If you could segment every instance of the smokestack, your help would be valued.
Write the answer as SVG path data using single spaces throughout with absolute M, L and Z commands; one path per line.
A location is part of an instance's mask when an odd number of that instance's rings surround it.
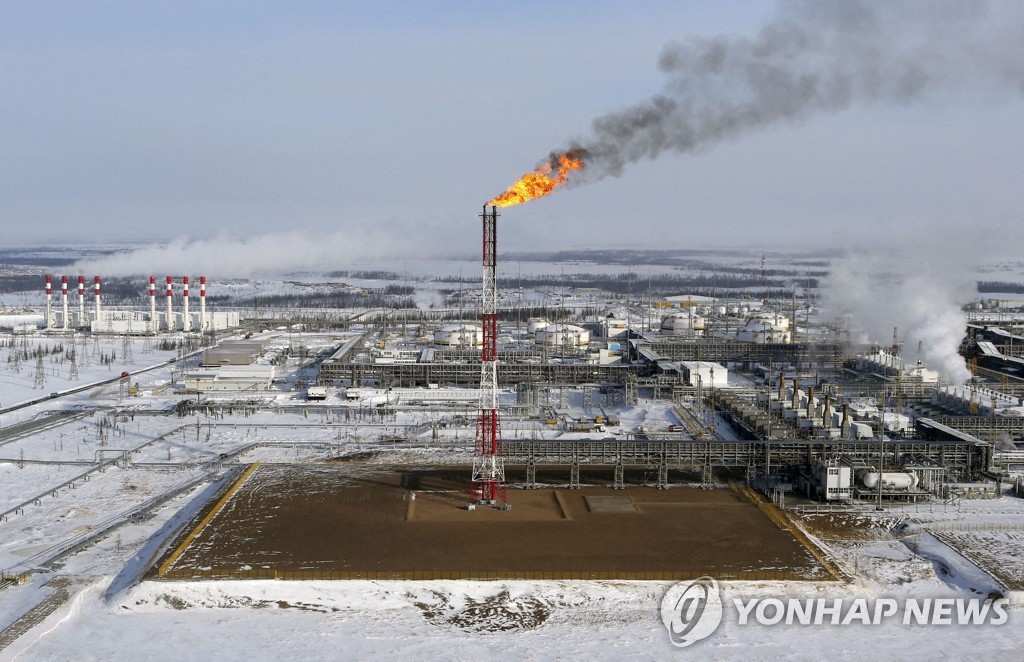
M 67 276 L 63 274 L 61 278 L 62 292 L 62 328 L 66 331 L 69 327 L 69 322 L 68 318 L 69 314 L 68 303 L 68 291 Z
M 191 325 L 189 315 L 189 277 L 185 275 L 182 279 L 183 289 L 183 331 L 188 332 L 191 330 Z
M 77 326 L 81 327 L 85 325 L 85 295 L 84 276 L 80 275 L 78 277 L 78 291 L 79 303 L 78 322 Z
M 784 372 L 780 372 L 779 376 L 778 385 L 778 398 L 781 402 L 784 398 L 784 391 L 785 379 Z
M 204 332 L 206 328 L 206 314 L 205 310 L 206 304 L 206 276 L 200 276 L 200 303 L 199 326 L 200 333 Z
M 94 276 L 94 292 L 95 314 L 95 319 L 98 324 L 101 312 L 101 280 L 100 276 Z
M 814 408 L 813 404 L 814 394 L 814 386 L 809 386 L 808 390 L 807 399 L 807 418 L 812 419 L 814 416 Z
M 843 438 L 849 438 L 850 434 L 850 426 L 848 410 L 849 408 L 848 404 L 844 403 L 842 407 L 841 432 Z
M 830 396 L 827 392 L 824 397 L 824 403 L 822 419 L 822 426 L 824 427 L 831 428 L 830 411 L 831 404 L 830 401 Z
M 172 276 L 166 276 L 166 296 L 167 318 L 167 331 L 173 331 L 175 326 L 174 321 L 172 303 Z
M 155 334 L 158 330 L 158 325 L 156 315 L 155 292 L 155 277 L 150 275 L 149 284 L 150 312 L 150 322 L 151 332 Z
M 45 278 L 46 308 L 46 321 L 45 325 L 49 329 L 52 325 L 52 312 L 51 308 L 52 290 L 52 282 L 51 275 L 47 274 Z
M 798 379 L 794 378 L 792 381 L 792 388 L 793 392 L 792 397 L 792 407 L 795 409 L 799 406 L 799 392 Z

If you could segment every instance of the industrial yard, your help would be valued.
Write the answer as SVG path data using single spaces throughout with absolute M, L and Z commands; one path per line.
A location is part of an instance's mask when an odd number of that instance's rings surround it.
M 694 489 L 654 490 L 635 487 L 610 494 L 606 486 L 569 491 L 555 488 L 516 491 L 513 511 L 484 510 L 464 511 L 469 466 L 396 472 L 341 471 L 327 467 L 262 467 L 235 492 L 230 501 L 170 565 L 159 564 L 162 576 L 181 579 L 259 577 L 456 579 L 486 577 L 528 579 L 670 579 L 713 574 L 746 578 L 828 578 L 807 550 L 765 516 L 746 497 L 729 489 Z M 495 544 L 507 551 L 507 558 L 497 559 L 486 552 Z
M 409 584 L 409 608 L 443 631 L 514 631 L 541 628 L 618 590 L 614 620 L 634 611 L 655 586 L 711 574 L 747 596 L 780 585 L 823 593 L 932 586 L 1017 598 L 1023 566 L 1014 541 L 1024 523 L 1024 503 L 1017 495 L 1020 465 L 1017 378 L 994 358 L 1016 354 L 1012 311 L 963 310 L 969 330 L 958 350 L 973 379 L 954 387 L 920 360 L 902 357 L 902 345 L 861 345 L 832 331 L 813 301 L 755 299 L 745 290 L 714 297 L 650 292 L 624 303 L 612 292 L 566 285 L 527 287 L 501 299 L 493 401 L 501 419 L 493 461 L 481 456 L 479 422 L 483 334 L 463 288 L 433 295 L 434 308 L 403 308 L 400 299 L 373 309 L 248 308 L 244 298 L 206 300 L 219 286 L 209 278 L 185 332 L 183 279 L 173 278 L 170 303 L 158 308 L 143 277 L 137 299 L 103 302 L 100 316 L 138 309 L 142 329 L 64 328 L 61 299 L 47 307 L 44 287 L 34 329 L 12 325 L 0 356 L 9 355 L 2 426 L 1 563 L 4 569 L 4 648 L 25 645 L 25 632 L 66 612 L 75 591 L 100 591 L 98 608 L 133 612 L 258 605 L 257 594 L 279 609 L 334 613 L 340 595 L 388 592 L 389 581 Z M 480 465 L 500 467 L 494 499 L 481 497 Z M 369 292 L 389 282 L 349 277 L 333 287 Z M 235 327 L 216 330 L 203 322 L 214 305 Z M 265 280 L 260 287 L 298 297 L 307 288 Z M 437 287 L 434 275 L 403 278 L 424 287 Z M 764 333 L 754 340 L 743 335 L 754 325 Z M 742 268 L 729 256 L 721 268 Z

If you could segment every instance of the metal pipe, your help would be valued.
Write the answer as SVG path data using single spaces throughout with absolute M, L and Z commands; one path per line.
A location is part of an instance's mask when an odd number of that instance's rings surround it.
M 167 318 L 167 322 L 166 326 L 168 331 L 173 331 L 175 326 L 174 321 L 172 303 L 172 276 L 166 276 L 166 296 Z
M 47 274 L 45 277 L 46 310 L 45 328 L 50 328 L 52 325 L 52 311 L 51 307 L 52 291 L 52 280 L 51 275 Z
M 151 275 L 149 281 L 150 314 L 150 331 L 155 334 L 159 331 L 156 314 L 155 291 L 156 291 L 155 282 L 155 276 Z
M 202 334 L 206 329 L 206 276 L 200 276 L 200 302 L 199 325 L 199 330 Z
M 191 323 L 189 315 L 189 277 L 184 275 L 182 279 L 183 291 L 183 331 L 188 333 L 191 329 Z
M 77 326 L 82 327 L 85 325 L 85 295 L 84 276 L 80 275 L 78 277 L 78 290 L 79 304 L 78 321 Z
M 67 276 L 63 274 L 61 278 L 62 290 L 62 328 L 66 331 L 69 327 L 69 323 L 68 316 L 69 318 L 68 299 L 68 291 Z

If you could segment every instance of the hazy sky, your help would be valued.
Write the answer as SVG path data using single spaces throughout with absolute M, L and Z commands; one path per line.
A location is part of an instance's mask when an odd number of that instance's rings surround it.
M 342 247 L 350 231 L 360 247 L 393 245 L 431 255 L 477 249 L 480 205 L 555 150 L 590 135 L 593 119 L 636 106 L 667 89 L 685 104 L 725 94 L 702 79 L 693 85 L 658 66 L 668 44 L 725 34 L 750 39 L 793 6 L 760 1 L 414 2 L 101 1 L 2 0 L 0 9 L 0 215 L 8 243 L 229 238 L 297 233 Z M 503 211 L 501 238 L 504 250 L 563 247 L 740 245 L 773 249 L 789 242 L 829 245 L 876 236 L 881 243 L 896 226 L 911 235 L 933 227 L 1019 226 L 1024 202 L 1024 78 L 1017 78 L 1018 52 L 975 52 L 1004 34 L 959 43 L 955 15 L 935 40 L 938 55 L 915 52 L 929 81 L 939 68 L 959 69 L 961 47 L 975 67 L 904 98 L 859 98 L 738 130 L 684 153 L 667 152 L 629 165 L 621 173 Z M 915 4 L 920 15 L 968 3 Z M 994 3 L 998 12 L 1016 3 Z M 990 24 L 1019 26 L 1000 18 Z

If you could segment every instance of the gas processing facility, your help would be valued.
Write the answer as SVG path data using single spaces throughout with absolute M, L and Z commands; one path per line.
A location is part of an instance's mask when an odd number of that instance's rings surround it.
M 180 277 L 180 307 L 175 310 L 174 279 L 167 275 L 165 299 L 158 310 L 155 276 L 149 276 L 149 305 L 147 310 L 137 310 L 122 306 L 107 308 L 101 305 L 101 276 L 94 276 L 92 289 L 92 300 L 87 306 L 85 276 L 77 276 L 77 302 L 69 302 L 68 275 L 60 276 L 60 307 L 55 307 L 52 276 L 47 275 L 45 287 L 46 301 L 44 327 L 49 332 L 65 332 L 85 330 L 95 334 L 116 335 L 156 335 L 163 332 L 210 333 L 239 327 L 238 311 L 224 312 L 207 311 L 206 276 L 200 276 L 198 306 L 190 311 L 189 276 Z
M 520 319 L 496 292 L 487 293 L 496 254 L 496 211 L 484 211 L 484 311 L 479 322 L 388 324 L 364 329 L 319 364 L 321 389 L 353 400 L 368 392 L 387 392 L 387 407 L 445 407 L 477 412 L 472 503 L 503 506 L 505 467 L 515 471 L 515 483 L 534 487 L 538 468 L 557 467 L 569 487 L 579 487 L 583 474 L 604 475 L 613 487 L 623 487 L 630 472 L 640 472 L 653 487 L 667 488 L 678 472 L 709 486 L 724 477 L 743 479 L 777 502 L 912 502 L 998 495 L 1014 465 L 1024 460 L 1014 444 L 1024 441 L 1024 379 L 1020 370 L 1021 324 L 1001 310 L 998 327 L 978 316 L 960 348 L 974 375 L 968 384 L 946 384 L 921 361 L 904 361 L 895 329 L 892 346 L 858 346 L 814 321 L 807 303 L 686 296 L 668 297 L 645 306 L 618 306 L 606 313 L 566 316 L 556 321 L 538 318 Z M 626 427 L 616 417 L 640 403 L 670 404 L 674 423 L 656 422 Z M 563 302 L 563 311 L 586 310 L 583 299 Z M 501 434 L 498 419 L 516 426 L 517 435 Z
M 426 278 L 403 290 L 378 273 L 230 284 L 233 294 L 207 301 L 207 279 L 200 276 L 197 302 L 185 277 L 167 279 L 159 302 L 155 277 L 127 284 L 113 304 L 104 301 L 99 277 L 89 294 L 81 277 L 74 302 L 65 278 L 48 277 L 35 328 L 14 329 L 3 345 L 11 362 L 36 359 L 36 390 L 8 411 L 0 437 L 9 466 L 51 471 L 54 485 L 35 495 L 29 486 L 0 517 L 0 528 L 30 531 L 34 513 L 88 496 L 80 484 L 138 503 L 95 526 L 90 539 L 122 521 L 135 521 L 206 481 L 219 486 L 198 496 L 198 517 L 167 543 L 150 571 L 161 578 L 458 579 L 462 578 L 683 579 L 717 573 L 756 580 L 837 578 L 842 574 L 793 522 L 822 513 L 942 509 L 1021 495 L 1024 433 L 1024 312 L 1018 302 L 1002 300 L 997 308 L 965 305 L 963 338 L 950 352 L 969 379 L 948 383 L 937 369 L 909 355 L 895 328 L 890 343 L 867 345 L 819 308 L 813 290 L 768 295 L 764 287 L 692 293 L 668 287 L 637 296 L 596 285 L 499 284 L 498 209 L 482 212 L 481 286 L 448 288 Z M 150 496 L 120 494 L 128 479 L 99 476 L 113 466 L 133 481 L 167 481 Z M 68 373 L 89 370 L 88 379 L 62 387 L 49 382 L 63 361 Z M 434 307 L 416 306 L 410 292 L 433 287 Z M 35 571 L 12 556 L 4 576 Z M 49 349 L 52 367 L 29 351 L 30 344 Z M 109 445 L 111 430 L 135 440 Z M 341 292 L 347 306 L 321 304 Z M 18 418 L 25 407 L 42 407 L 37 416 Z M 126 360 L 135 342 L 142 365 Z M 63 465 L 79 467 L 73 477 L 61 476 Z M 510 554 L 490 554 L 496 544 Z
M 593 480 L 621 488 L 631 481 L 665 489 L 682 479 L 710 486 L 731 478 L 759 489 L 777 503 L 917 502 L 994 495 L 1014 479 L 1010 472 L 1024 457 L 1015 445 L 1024 441 L 1023 324 L 1004 305 L 997 316 L 975 311 L 960 350 L 973 375 L 969 383 L 950 385 L 920 361 L 905 361 L 895 331 L 891 346 L 852 344 L 834 325 L 818 320 L 812 302 L 736 296 L 667 295 L 646 301 L 619 299 L 592 291 L 564 293 L 550 317 L 523 317 L 520 301 L 497 288 L 497 211 L 484 209 L 484 291 L 470 293 L 480 299 L 435 311 L 385 309 L 321 311 L 265 310 L 260 320 L 242 309 L 208 310 L 205 277 L 200 277 L 198 302 L 190 302 L 189 277 L 169 278 L 158 306 L 155 277 L 149 277 L 148 307 L 103 307 L 98 276 L 88 303 L 84 277 L 77 277 L 77 301 L 69 301 L 68 277 L 61 277 L 58 302 L 46 276 L 46 335 L 146 336 L 178 334 L 203 338 L 202 351 L 179 372 L 174 385 L 184 407 L 206 412 L 230 402 L 272 409 L 284 391 L 301 389 L 305 405 L 343 411 L 368 406 L 389 414 L 425 415 L 473 435 L 473 448 L 465 448 L 469 506 L 512 507 L 507 485 L 535 487 L 538 472 L 573 489 Z M 289 379 L 285 360 L 298 344 L 322 344 L 302 360 L 302 379 Z M 318 326 L 341 340 L 297 341 L 315 318 Z M 280 337 L 258 331 L 288 326 L 287 347 L 280 347 Z M 653 407 L 664 415 L 644 414 Z

